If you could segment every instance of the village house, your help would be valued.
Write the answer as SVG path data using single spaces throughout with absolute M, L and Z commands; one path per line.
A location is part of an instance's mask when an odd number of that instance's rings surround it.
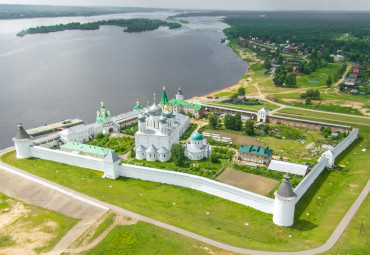
M 260 146 L 249 145 L 245 146 L 241 145 L 239 149 L 238 150 L 238 159 L 242 161 L 246 161 L 248 163 L 252 163 L 260 165 L 267 165 L 271 162 L 273 150 L 268 147 L 264 148 Z

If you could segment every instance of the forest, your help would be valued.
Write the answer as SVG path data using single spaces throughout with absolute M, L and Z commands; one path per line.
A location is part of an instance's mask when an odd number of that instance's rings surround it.
M 124 27 L 124 32 L 138 32 L 149 31 L 157 29 L 161 26 L 166 26 L 170 28 L 168 29 L 173 29 L 181 27 L 180 23 L 173 22 L 169 22 L 156 19 L 138 18 L 131 19 L 119 19 L 105 20 L 93 22 L 85 23 L 74 22 L 66 24 L 62 24 L 46 26 L 42 26 L 32 27 L 17 33 L 17 36 L 22 37 L 28 34 L 48 33 L 69 30 L 98 30 L 101 25 L 110 25 Z
M 370 57 L 370 12 L 319 12 L 297 11 L 291 12 L 287 11 L 283 12 L 253 11 L 213 11 L 209 12 L 186 13 L 177 15 L 174 17 L 201 16 L 223 16 L 222 21 L 228 24 L 229 28 L 224 29 L 225 34 L 229 40 L 238 39 L 240 36 L 247 39 L 252 38 L 258 38 L 258 40 L 267 41 L 278 44 L 282 44 L 287 42 L 294 43 L 300 46 L 300 49 L 307 49 L 310 53 L 319 50 L 328 54 L 336 53 L 337 50 L 342 50 L 346 52 L 346 56 L 350 61 L 365 63 Z
M 282 44 L 288 41 L 299 45 L 303 49 L 307 48 L 309 52 L 320 50 L 329 53 L 335 53 L 339 50 L 344 50 L 351 61 L 366 62 L 370 57 L 370 26 L 366 23 L 352 23 L 336 21 L 331 22 L 325 21 L 297 21 L 293 22 L 283 20 L 255 19 L 228 17 L 223 21 L 232 26 L 224 30 L 227 37 L 235 39 L 241 37 L 245 38 L 256 37 L 260 40 L 265 41 L 269 41 L 278 44 Z M 351 38 L 350 40 L 343 38 Z

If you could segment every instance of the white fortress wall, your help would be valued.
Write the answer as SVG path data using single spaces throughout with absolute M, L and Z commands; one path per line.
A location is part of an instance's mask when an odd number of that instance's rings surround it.
M 327 163 L 327 159 L 323 156 L 310 172 L 299 184 L 294 190 L 294 191 L 297 195 L 297 201 L 301 198 L 308 189 L 325 168 L 325 167 Z M 358 138 L 359 129 L 357 128 L 356 128 L 342 141 L 332 150 L 334 155 L 334 159 L 342 153 L 352 142 Z
M 359 129 L 357 128 L 355 128 L 351 133 L 332 150 L 335 158 L 353 143 L 353 141 L 357 139 L 358 137 Z
M 218 182 L 202 177 L 178 172 L 131 165 L 125 164 L 120 165 L 120 176 L 168 184 L 185 187 L 197 190 L 229 200 L 241 204 L 248 206 L 266 213 L 273 214 L 273 208 L 274 200 L 270 198 L 251 192 Z
M 310 172 L 298 185 L 294 190 L 294 191 L 297 195 L 297 201 L 296 199 L 297 203 L 299 200 L 305 193 L 312 184 L 322 172 L 325 168 L 327 163 L 327 159 L 326 158 L 322 158 L 314 167 Z
M 104 171 L 105 167 L 103 159 L 96 158 L 77 154 L 73 153 L 66 152 L 58 150 L 54 150 L 37 146 L 33 146 L 35 147 L 31 147 L 31 155 L 34 157 L 57 162 L 91 169 L 100 171 Z

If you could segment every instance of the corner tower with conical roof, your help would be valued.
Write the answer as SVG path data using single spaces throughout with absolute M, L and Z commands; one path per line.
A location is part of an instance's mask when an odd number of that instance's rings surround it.
M 32 140 L 28 133 L 24 130 L 23 126 L 21 123 L 18 125 L 18 129 L 15 137 L 12 139 L 14 142 L 16 150 L 16 157 L 19 158 L 28 158 L 32 156 L 31 153 L 31 147 L 33 144 Z
M 294 221 L 294 216 L 296 200 L 297 196 L 292 189 L 289 179 L 290 179 L 289 175 L 285 174 L 283 181 L 281 185 L 278 190 L 274 194 L 275 196 L 273 214 L 273 221 L 276 225 L 288 227 L 293 225 Z

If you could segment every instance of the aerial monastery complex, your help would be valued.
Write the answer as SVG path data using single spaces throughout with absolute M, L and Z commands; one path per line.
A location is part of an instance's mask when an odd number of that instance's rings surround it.
M 138 123 L 138 129 L 135 135 L 135 142 L 136 158 L 140 160 L 165 162 L 171 159 L 171 149 L 174 144 L 179 144 L 181 135 L 186 132 L 190 124 L 190 119 L 188 115 L 201 116 L 206 112 L 217 111 L 231 113 L 238 110 L 227 108 L 195 104 L 185 101 L 180 87 L 174 99 L 168 100 L 164 87 L 160 103 L 156 104 L 155 93 L 153 104 L 144 108 L 137 102 L 132 111 L 114 116 L 106 109 L 102 101 L 96 116 L 96 122 L 86 125 L 77 120 L 59 125 L 70 125 L 58 132 L 51 132 L 55 129 L 50 128 L 50 134 L 45 135 L 47 128 L 42 129 L 44 133 L 42 137 L 32 138 L 20 123 L 16 135 L 13 139 L 15 145 L 17 158 L 29 158 L 34 157 L 91 169 L 103 172 L 103 177 L 115 179 L 120 176 L 180 186 L 198 190 L 242 204 L 272 215 L 273 222 L 280 226 L 293 226 L 295 206 L 316 179 L 326 167 L 331 168 L 335 166 L 335 160 L 353 141 L 357 139 L 359 130 L 348 126 L 268 115 L 268 111 L 264 108 L 256 113 L 243 111 L 244 116 L 255 120 L 259 123 L 276 123 L 295 126 L 303 126 L 307 129 L 321 129 L 329 127 L 333 130 L 340 130 L 349 133 L 339 144 L 323 153 L 314 167 L 307 173 L 307 167 L 297 164 L 271 160 L 273 151 L 270 147 L 252 146 L 241 146 L 238 151 L 238 158 L 259 165 L 266 165 L 270 164 L 269 169 L 286 173 L 279 188 L 274 194 L 275 199 L 268 197 L 200 176 L 180 172 L 122 163 L 121 159 L 113 150 L 96 146 L 85 144 L 100 133 L 106 134 L 117 132 L 126 127 Z M 212 152 L 212 146 L 208 144 L 201 134 L 195 131 L 187 142 L 183 144 L 185 156 L 192 160 L 201 160 L 205 158 L 209 158 Z M 288 173 L 305 176 L 293 190 Z

